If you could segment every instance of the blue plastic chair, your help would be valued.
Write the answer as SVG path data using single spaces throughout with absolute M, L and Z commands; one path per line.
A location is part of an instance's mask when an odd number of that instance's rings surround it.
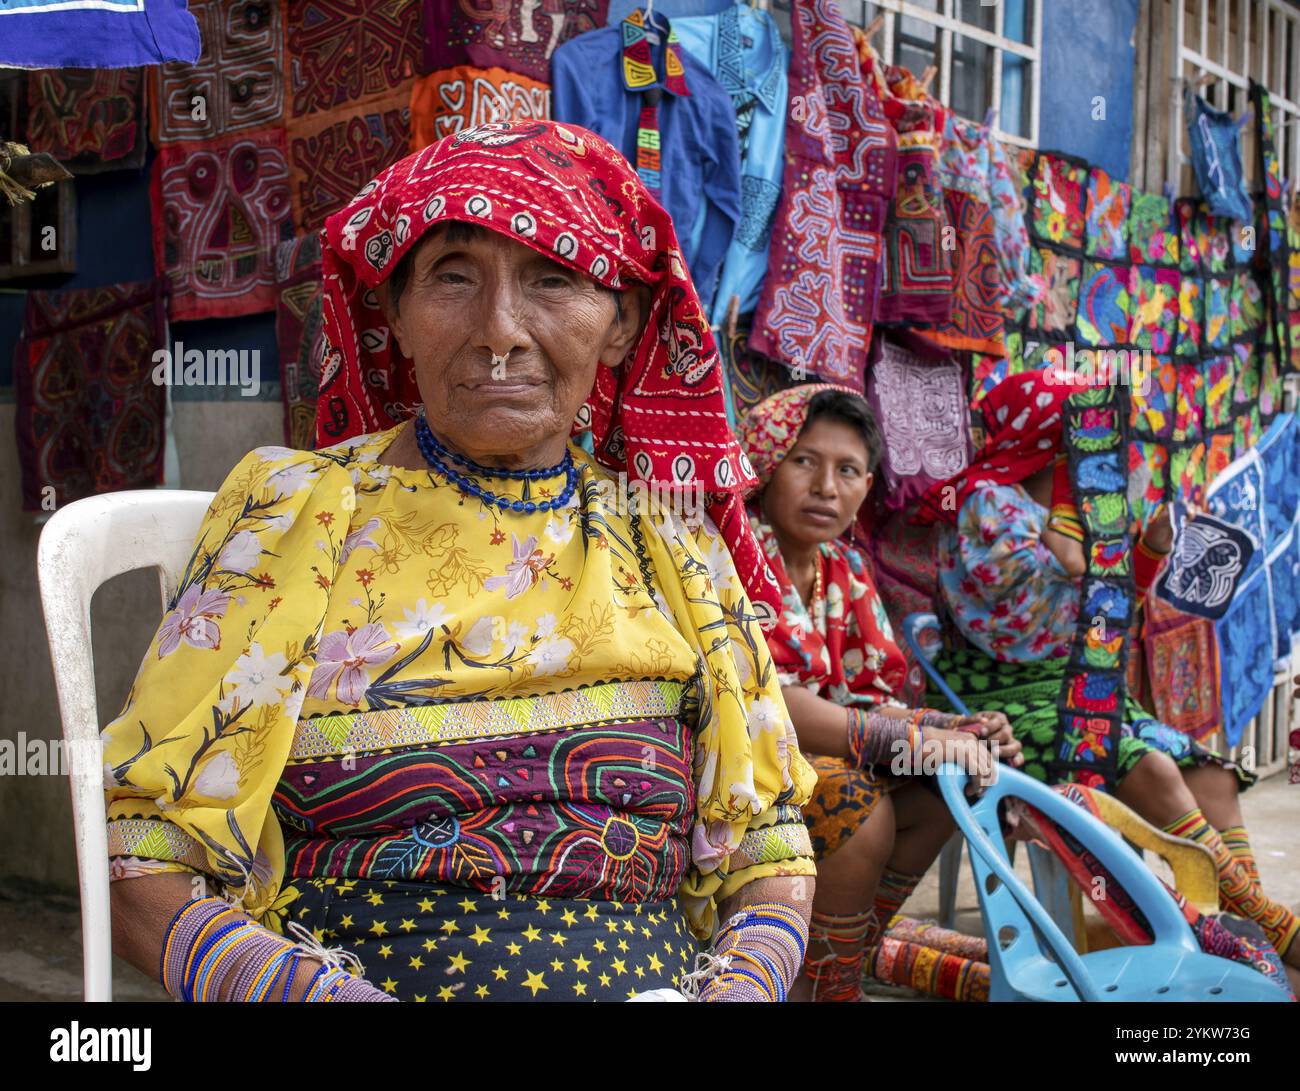
M 1068 874 L 1054 855 L 1034 845 L 1029 845 L 1028 855 L 1036 893 L 1046 904 L 1053 918 L 1072 943 L 1076 941 L 1074 916 Z M 969 710 L 934 667 L 930 660 L 938 646 L 937 639 L 927 648 L 920 634 L 929 631 L 939 634 L 938 618 L 932 613 L 917 612 L 907 615 L 903 622 L 903 637 L 916 659 L 939 690 L 960 714 L 969 714 Z M 955 833 L 940 854 L 939 899 L 939 923 L 946 928 L 954 928 L 957 887 L 960 873 L 963 839 L 960 833 Z M 1013 844 L 1011 859 L 1013 863 L 1015 848 Z
M 968 844 L 989 946 L 991 1001 L 1260 1001 L 1290 1001 L 1286 991 L 1248 966 L 1202 952 L 1180 909 L 1162 884 L 1114 831 L 1041 782 L 1006 766 L 999 766 L 997 780 L 973 806 L 964 794 L 968 775 L 954 764 L 945 764 L 938 773 L 943 795 Z M 1030 803 L 1089 850 L 1130 896 L 1154 930 L 1155 940 L 1149 945 L 1120 947 L 1079 955 L 1042 905 L 1038 902 L 1011 868 L 999 830 L 998 804 L 1010 796 Z

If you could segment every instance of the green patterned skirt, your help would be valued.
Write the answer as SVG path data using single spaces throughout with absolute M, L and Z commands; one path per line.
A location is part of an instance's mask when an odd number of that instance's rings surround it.
M 1054 782 L 1047 775 L 1059 726 L 1057 703 L 1067 666 L 1067 659 L 1000 663 L 965 642 L 959 648 L 942 648 L 934 660 L 934 667 L 971 711 L 1000 711 L 1008 717 L 1025 759 L 1023 771 L 1041 781 Z M 1117 782 L 1122 780 L 1148 752 L 1157 751 L 1168 754 L 1183 769 L 1211 763 L 1233 770 L 1243 789 L 1254 783 L 1257 777 L 1181 732 L 1157 720 L 1131 698 L 1126 698 L 1126 718 L 1118 750 Z M 927 692 L 927 702 L 940 710 L 951 710 L 951 703 L 931 684 Z M 1076 773 L 1063 778 L 1074 781 Z

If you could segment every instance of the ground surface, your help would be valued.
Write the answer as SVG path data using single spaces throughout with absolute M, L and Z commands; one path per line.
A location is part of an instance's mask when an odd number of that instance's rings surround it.
M 81 998 L 81 958 L 80 921 L 77 896 L 0 884 L 0 1001 L 42 1001 L 75 1000 Z M 1289 785 L 1284 774 L 1269 778 L 1243 796 L 1243 806 L 1266 892 L 1300 912 L 1300 785 Z M 116 1000 L 135 1001 L 166 999 L 161 989 L 150 977 L 115 959 L 114 994 Z M 963 857 L 957 903 L 957 928 L 972 933 L 981 933 L 979 910 L 968 861 Z M 904 909 L 910 916 L 931 920 L 938 915 L 938 869 L 936 864 Z M 869 991 L 875 1000 L 904 1000 L 917 998 L 908 990 L 874 985 Z M 1029 881 L 1027 853 L 1017 853 L 1018 871 Z

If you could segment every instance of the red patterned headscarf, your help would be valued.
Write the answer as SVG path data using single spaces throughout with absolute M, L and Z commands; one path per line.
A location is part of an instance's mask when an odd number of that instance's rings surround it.
M 1065 402 L 1082 381 L 1073 374 L 1052 367 L 1009 376 L 993 387 L 980 403 L 986 425 L 986 440 L 965 469 L 946 481 L 935 484 L 921 498 L 915 522 L 925 525 L 940 521 L 955 524 L 961 508 L 971 493 L 985 485 L 1017 485 L 1050 465 L 1061 446 Z
M 813 383 L 796 386 L 777 392 L 751 408 L 740 423 L 739 432 L 740 443 L 761 485 L 766 485 L 781 462 L 785 459 L 796 442 L 805 424 L 810 403 L 819 393 L 837 391 L 862 399 L 861 393 L 846 386 L 827 383 Z
M 594 389 L 575 420 L 575 430 L 591 428 L 596 458 L 611 471 L 627 471 L 630 478 L 672 487 L 702 485 L 709 498 L 708 510 L 727 545 L 761 620 L 769 622 L 780 596 L 747 522 L 742 498 L 757 482 L 726 420 L 721 371 L 709 324 L 683 261 L 672 221 L 621 155 L 603 139 L 582 128 L 537 120 L 483 125 L 445 138 L 386 169 L 325 223 L 323 248 L 325 356 L 317 414 L 317 441 L 322 446 L 394 425 L 421 404 L 411 361 L 401 353 L 374 290 L 428 229 L 451 220 L 479 224 L 524 244 L 613 290 L 638 281 L 653 288 L 649 314 L 642 334 L 618 368 L 599 367 Z

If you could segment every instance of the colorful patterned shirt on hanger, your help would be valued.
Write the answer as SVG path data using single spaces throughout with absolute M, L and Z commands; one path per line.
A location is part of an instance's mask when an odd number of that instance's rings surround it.
M 879 322 L 946 324 L 953 311 L 954 267 L 952 252 L 944 246 L 944 227 L 948 227 L 939 175 L 939 132 L 935 110 L 911 72 L 889 65 L 882 72 L 891 93 L 881 101 L 898 138 L 896 187 L 884 233 L 883 275 L 878 313 Z
M 788 87 L 787 73 L 788 55 L 775 21 L 767 11 L 753 9 L 746 0 L 742 0 L 717 15 L 677 18 L 673 24 L 684 49 L 708 68 L 731 97 L 736 113 L 741 159 L 741 220 L 724 260 L 711 314 L 714 327 L 723 325 L 732 295 L 739 297 L 738 313 L 752 312 L 757 305 L 768 263 L 773 219 L 781 187 Z M 704 228 L 703 208 L 691 232 L 691 245 L 698 249 Z
M 1005 355 L 1003 297 L 1005 293 L 988 188 L 991 134 L 986 127 L 963 121 L 947 111 L 938 176 L 942 188 L 947 226 L 953 230 L 955 244 L 952 253 L 954 280 L 951 318 L 945 323 L 915 331 L 933 343 L 946 348 L 985 353 L 995 356 Z
M 730 96 L 699 61 L 682 49 L 670 25 L 666 34 L 644 22 L 644 13 L 638 10 L 620 24 L 587 33 L 557 49 L 552 62 L 552 108 L 554 120 L 584 126 L 608 140 L 633 164 L 645 185 L 671 215 L 683 246 L 683 257 L 707 314 L 720 267 L 741 219 L 740 157 L 735 112 Z M 703 216 L 698 245 L 690 244 L 691 227 Z

